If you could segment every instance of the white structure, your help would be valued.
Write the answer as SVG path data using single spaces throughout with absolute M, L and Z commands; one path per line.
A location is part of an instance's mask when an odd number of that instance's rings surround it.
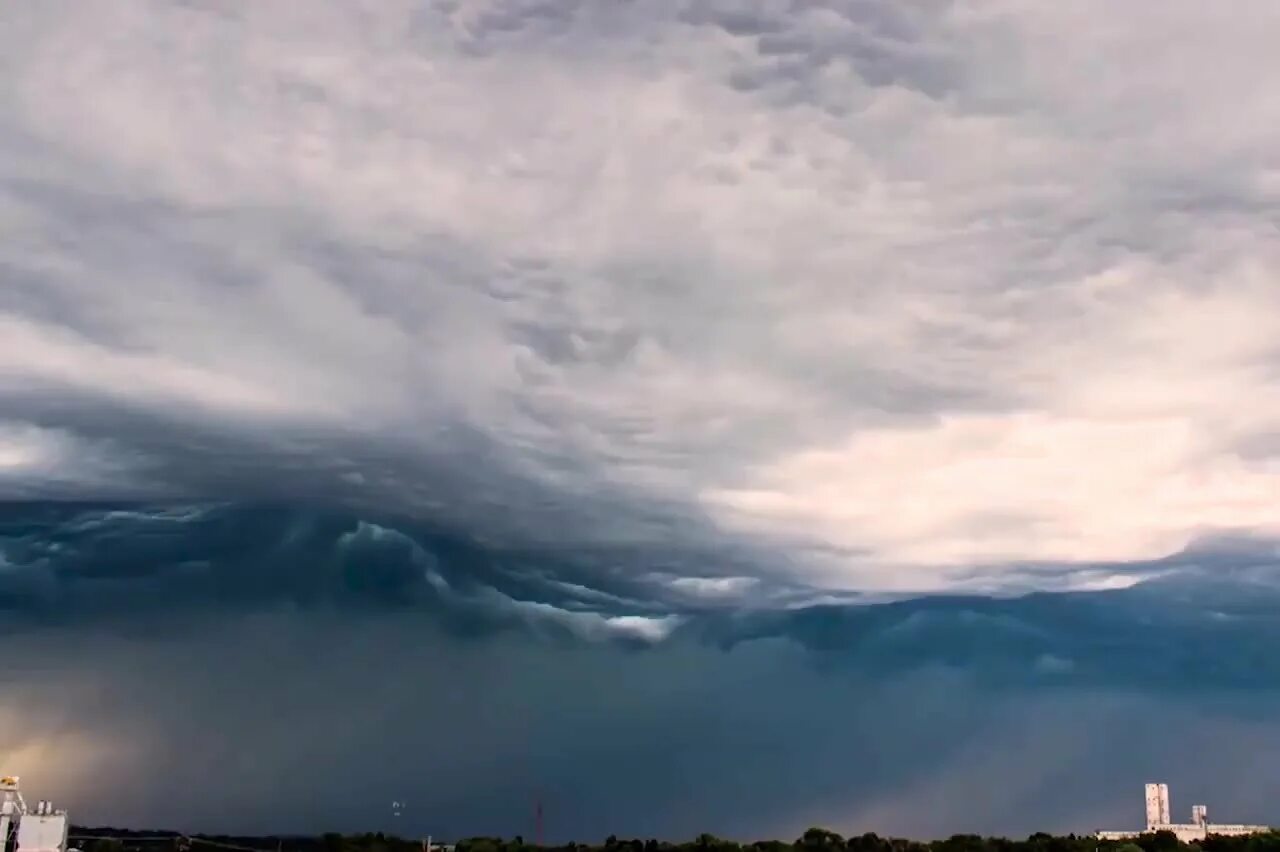
M 1172 823 L 1168 788 L 1166 784 L 1148 783 L 1145 789 L 1146 815 L 1145 833 L 1164 831 L 1172 832 L 1181 842 L 1191 842 L 1204 839 L 1211 835 L 1230 836 L 1240 836 L 1271 831 L 1269 826 L 1233 824 L 1213 824 L 1209 822 L 1206 805 L 1193 805 L 1191 823 Z M 1125 840 L 1135 838 L 1144 832 L 1134 831 L 1099 831 L 1096 836 L 1103 840 Z
M 6 852 L 11 838 L 11 829 L 25 812 L 26 808 L 19 789 L 19 779 L 15 776 L 0 777 L 0 852 Z
M 18 827 L 16 852 L 66 852 L 69 826 L 66 811 L 54 811 L 51 802 L 41 802 L 34 813 L 29 813 L 22 818 Z
M 1146 825 L 1149 831 L 1156 825 L 1168 824 L 1172 823 L 1168 787 L 1165 783 L 1146 783 L 1145 788 L 1146 814 Z
M 10 840 L 17 840 L 11 852 L 67 852 L 69 820 L 65 811 L 55 809 L 50 801 L 37 801 L 34 810 L 28 809 L 21 795 L 19 781 L 16 776 L 0 777 L 0 842 L 0 852 L 10 852 Z M 16 824 L 16 832 L 11 828 Z

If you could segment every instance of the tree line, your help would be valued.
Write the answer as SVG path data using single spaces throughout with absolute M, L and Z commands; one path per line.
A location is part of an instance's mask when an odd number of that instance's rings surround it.
M 1169 831 L 1144 834 L 1128 841 L 1103 841 L 1091 836 L 1034 834 L 1024 840 L 963 834 L 935 841 L 918 841 L 866 833 L 846 838 L 826 829 L 812 828 L 793 841 L 767 840 L 743 843 L 705 834 L 684 842 L 608 837 L 601 843 L 570 843 L 537 846 L 518 836 L 513 838 L 477 837 L 462 839 L 455 844 L 455 852 L 1280 852 L 1280 830 L 1240 837 L 1213 836 L 1191 844 L 1183 843 Z M 218 848 L 254 852 L 423 852 L 423 841 L 379 833 L 344 835 L 246 837 L 135 832 L 106 829 L 74 830 L 72 845 L 84 852 L 218 852 Z

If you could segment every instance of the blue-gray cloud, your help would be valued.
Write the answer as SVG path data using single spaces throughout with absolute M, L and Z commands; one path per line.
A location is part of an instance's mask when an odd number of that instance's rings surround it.
M 658 552 L 645 553 L 641 564 L 627 564 L 635 553 L 498 550 L 460 532 L 415 524 L 402 518 L 376 518 L 279 505 L 94 506 L 63 503 L 26 503 L 9 506 L 0 516 L 0 559 L 6 575 L 0 601 L 8 613 L 8 631 L 47 623 L 126 622 L 138 612 L 241 612 L 280 606 L 416 612 L 452 631 L 479 636 L 513 630 L 579 641 L 614 640 L 645 645 L 687 637 L 722 649 L 759 639 L 785 639 L 815 652 L 815 663 L 859 673 L 892 676 L 930 667 L 956 668 L 994 686 L 1118 686 L 1177 691 L 1193 680 L 1201 688 L 1280 689 L 1280 671 L 1266 650 L 1280 640 L 1280 565 L 1273 547 L 1251 542 L 1224 542 L 1147 565 L 1098 566 L 1108 572 L 1131 571 L 1156 578 L 1114 591 L 1028 594 L 1014 597 L 940 596 L 882 601 L 850 595 L 843 603 L 823 599 L 823 590 L 713 574 L 701 577 L 673 574 Z
M 438 530 L 282 506 L 26 505 L 6 507 L 0 529 L 5 644 L 4 756 L 36 784 L 55 788 L 87 819 L 243 831 L 394 828 L 386 801 L 412 802 L 399 830 L 450 836 L 473 832 L 529 833 L 532 798 L 546 799 L 554 838 L 624 833 L 668 835 L 712 830 L 738 837 L 796 833 L 809 823 L 928 836 L 959 831 L 1087 831 L 1104 824 L 1129 825 L 1139 783 L 1156 772 L 1189 797 L 1207 795 L 1240 818 L 1267 819 L 1264 789 L 1275 768 L 1252 757 L 1270 748 L 1280 674 L 1273 661 L 1279 592 L 1274 554 L 1247 542 L 1165 562 L 1162 578 L 1126 590 L 1008 598 L 943 597 L 883 602 L 812 603 L 813 591 L 744 585 L 735 599 L 690 595 L 726 586 L 722 577 L 677 586 L 666 575 L 579 568 L 543 554 L 496 551 Z M 346 796 L 332 796 L 334 776 L 363 778 Z M 105 788 L 94 781 L 105 772 L 131 781 Z

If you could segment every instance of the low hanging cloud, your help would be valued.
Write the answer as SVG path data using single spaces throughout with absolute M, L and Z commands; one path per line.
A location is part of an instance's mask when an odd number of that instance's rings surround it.
M 1265 819 L 1274 770 L 1252 756 L 1268 753 L 1280 677 L 1274 658 L 1280 595 L 1274 549 L 1258 541 L 1216 542 L 1205 551 L 1142 566 L 1096 566 L 1096 571 L 1139 571 L 1152 578 L 1126 589 L 1015 597 L 949 596 L 885 601 L 751 579 L 616 570 L 546 552 L 503 550 L 410 521 L 260 504 L 139 505 L 25 501 L 0 510 L 0 635 L 9 651 L 0 667 L 0 762 L 32 791 L 53 791 L 79 822 L 236 832 L 393 831 L 411 835 L 532 834 L 532 803 L 545 802 L 548 840 L 595 839 L 610 834 L 674 837 L 709 831 L 744 839 L 794 836 L 810 824 L 928 837 L 957 832 L 1086 831 L 1136 820 L 1139 784 L 1156 772 L 1186 796 L 1219 802 L 1239 819 Z M 396 818 L 387 802 L 409 802 Z
M 1225 818 L 1265 821 L 1270 816 L 1267 790 L 1277 781 L 1274 763 L 1256 758 L 1275 748 L 1275 691 L 1216 696 L 1179 690 L 1161 696 L 1119 685 L 1103 689 L 988 688 L 969 671 L 941 665 L 877 676 L 815 667 L 811 655 L 786 640 L 761 640 L 723 651 L 679 641 L 636 653 L 601 643 L 568 647 L 517 634 L 474 641 L 434 628 L 416 613 L 260 610 L 205 617 L 152 611 L 119 623 L 7 636 L 4 682 L 22 684 L 0 697 L 0 758 L 33 793 L 55 796 L 80 822 L 227 832 L 392 831 L 449 838 L 478 833 L 533 836 L 533 803 L 543 801 L 547 840 L 598 840 L 608 834 L 689 838 L 705 830 L 740 839 L 796 836 L 811 824 L 926 838 L 970 830 L 1010 835 L 1137 825 L 1142 783 L 1154 775 L 1171 783 L 1179 802 L 1207 801 Z M 391 801 L 407 802 L 400 817 L 392 816 Z

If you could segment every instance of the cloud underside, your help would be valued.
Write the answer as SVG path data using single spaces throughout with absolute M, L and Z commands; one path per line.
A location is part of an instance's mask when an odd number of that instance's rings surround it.
M 83 628 L 9 637 L 0 674 L 23 685 L 0 696 L 0 762 L 23 777 L 24 788 L 70 807 L 77 822 L 229 832 L 396 831 L 404 835 L 533 834 L 533 803 L 542 799 L 548 840 L 598 840 L 608 834 L 689 838 L 705 830 L 736 838 L 793 837 L 811 824 L 923 838 L 968 831 L 1002 834 L 1137 827 L 1142 783 L 1155 776 L 1172 784 L 1179 809 L 1206 800 L 1225 818 L 1264 822 L 1278 775 L 1273 761 L 1258 759 L 1276 748 L 1274 692 L 1211 698 L 1183 692 L 1160 696 L 1119 686 L 1072 691 L 989 690 L 957 668 L 931 667 L 883 678 L 814 669 L 808 656 L 790 643 L 764 639 L 725 652 L 678 642 L 639 655 L 601 644 L 555 649 L 516 635 L 471 643 L 407 615 L 275 612 L 172 619 L 153 612 L 136 615 L 132 634 Z M 391 815 L 391 801 L 407 802 L 399 819 Z
M 309 498 L 351 508 L 385 507 L 511 547 L 602 548 L 723 562 L 722 573 L 861 590 L 938 590 L 1018 585 L 1028 563 L 1078 566 L 1166 558 L 1207 534 L 1274 535 L 1280 403 L 1273 392 L 1280 312 L 1277 106 L 1266 84 L 1278 25 L 1267 0 L 1218 16 L 1195 4 L 1027 4 L 1016 2 L 560 3 L 490 2 L 262 5 L 49 3 L 6 10 L 0 32 L 0 494 L 15 498 Z
M 628 555 L 604 551 L 568 559 L 558 552 L 502 549 L 403 519 L 369 518 L 299 507 L 257 504 L 93 505 L 47 502 L 0 507 L 0 636 L 78 629 L 137 632 L 136 619 L 170 617 L 172 631 L 206 619 L 276 612 L 400 617 L 468 642 L 521 636 L 565 650 L 600 645 L 636 652 L 667 646 L 730 650 L 753 643 L 778 641 L 808 651 L 810 666 L 882 680 L 933 668 L 953 670 L 989 687 L 1046 689 L 1120 687 L 1171 694 L 1191 683 L 1206 691 L 1280 689 L 1280 671 L 1269 651 L 1280 638 L 1280 572 L 1273 549 L 1259 542 L 1227 542 L 1140 567 L 1147 579 L 1096 591 L 997 597 L 952 595 L 894 599 L 832 595 L 824 590 L 743 576 L 691 575 L 623 561 Z

